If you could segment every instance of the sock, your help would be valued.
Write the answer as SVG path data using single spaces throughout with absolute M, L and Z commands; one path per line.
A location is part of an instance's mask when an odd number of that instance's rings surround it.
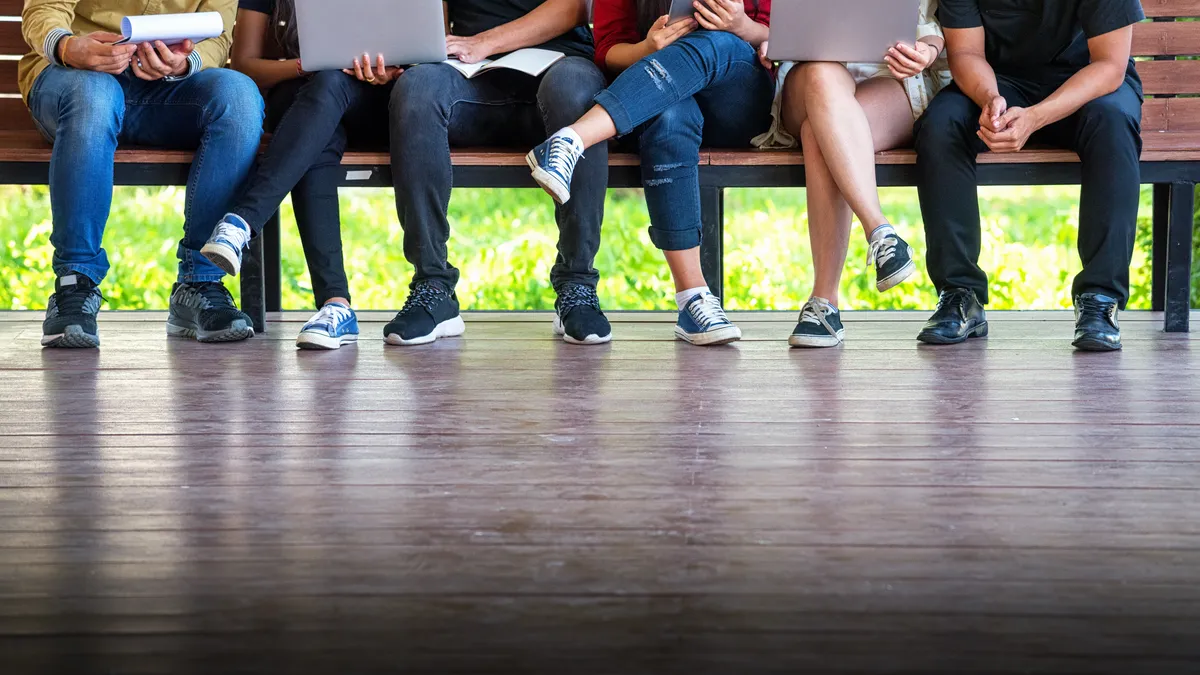
M 677 293 L 675 297 L 678 307 L 682 311 L 688 303 L 698 294 L 711 294 L 708 285 L 689 289 Z
M 561 137 L 566 138 L 571 141 L 581 155 L 585 149 L 584 144 L 582 139 L 575 130 L 569 127 L 567 127 L 555 133 L 552 137 Z
M 834 305 L 828 300 L 824 298 L 816 296 L 812 296 L 812 299 L 820 302 L 823 307 L 835 314 L 838 313 L 838 308 Z
M 869 239 L 870 243 L 873 243 L 879 241 L 888 236 L 896 236 L 897 234 L 893 226 L 885 223 L 876 229 L 871 235 Z

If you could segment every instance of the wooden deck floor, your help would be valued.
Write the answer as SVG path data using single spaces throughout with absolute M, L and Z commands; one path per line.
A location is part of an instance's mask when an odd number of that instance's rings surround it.
M 1200 336 L 1163 335 L 1152 315 L 1126 316 L 1126 352 L 1111 355 L 1075 354 L 1070 348 L 1067 314 L 993 315 L 992 338 L 956 348 L 919 348 L 913 339 L 923 315 L 849 315 L 846 347 L 817 353 L 787 350 L 792 315 L 744 315 L 748 341 L 707 351 L 674 343 L 663 315 L 618 315 L 616 343 L 601 348 L 574 348 L 551 339 L 547 316 L 478 315 L 468 318 L 468 338 L 415 349 L 384 348 L 378 322 L 364 325 L 364 343 L 335 353 L 295 352 L 296 317 L 243 345 L 209 346 L 166 339 L 155 315 L 112 316 L 103 323 L 101 352 L 41 351 L 39 316 L 0 313 L 0 673 L 237 673 L 492 672 L 587 673 L 1197 673 L 1200 661 Z

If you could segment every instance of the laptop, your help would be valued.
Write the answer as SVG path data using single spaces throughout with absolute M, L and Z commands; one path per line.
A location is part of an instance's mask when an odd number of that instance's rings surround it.
M 919 19 L 919 0 L 775 0 L 772 5 L 768 58 L 775 61 L 820 61 L 872 63 L 882 62 L 887 50 L 899 42 L 913 43 L 916 39 Z
M 305 71 L 339 70 L 353 67 L 353 60 L 367 53 L 374 60 L 377 54 L 383 54 L 389 65 L 399 66 L 415 64 L 440 62 L 446 59 L 445 22 L 442 0 L 320 0 L 295 0 L 301 59 Z

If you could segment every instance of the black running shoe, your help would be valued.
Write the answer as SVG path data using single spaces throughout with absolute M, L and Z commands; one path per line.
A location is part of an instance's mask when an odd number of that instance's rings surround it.
M 811 348 L 823 348 L 836 347 L 842 343 L 845 332 L 838 310 L 823 299 L 814 297 L 807 302 L 802 310 L 799 322 L 789 339 L 789 343 L 792 347 Z
M 1086 292 L 1075 299 L 1076 325 L 1075 338 L 1073 344 L 1080 351 L 1116 351 L 1122 348 L 1118 317 L 1118 301 L 1112 297 Z
M 254 336 L 253 322 L 249 316 L 238 310 L 229 292 L 221 282 L 199 282 L 195 283 L 176 283 L 170 301 L 170 309 L 167 326 L 168 335 L 176 337 L 189 337 L 205 343 L 234 342 L 244 340 Z
M 85 276 L 76 273 L 63 276 L 56 280 L 54 293 L 49 300 L 43 328 L 42 346 L 53 348 L 97 348 L 100 344 L 96 319 L 103 298 L 95 283 Z
M 427 344 L 444 337 L 457 337 L 465 334 L 465 324 L 460 316 L 458 299 L 455 294 L 446 292 L 432 283 L 424 282 L 412 288 L 403 308 L 384 329 L 385 341 L 389 344 L 401 346 L 410 346 Z
M 554 332 L 568 343 L 578 345 L 596 345 L 610 342 L 612 338 L 611 325 L 601 309 L 598 297 L 594 288 L 580 284 L 566 284 L 559 292 L 556 304 L 556 313 L 554 323 Z
M 877 274 L 877 289 L 881 292 L 887 291 L 901 283 L 913 275 L 916 271 L 914 260 L 914 249 L 896 234 L 891 234 L 869 243 L 867 266 L 875 266 Z

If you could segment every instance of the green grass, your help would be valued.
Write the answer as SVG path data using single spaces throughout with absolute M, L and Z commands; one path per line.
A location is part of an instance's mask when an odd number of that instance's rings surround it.
M 458 292 L 465 308 L 480 310 L 551 309 L 554 298 L 548 279 L 558 237 L 550 202 L 539 190 L 457 190 L 451 207 L 451 257 L 464 274 Z M 1071 307 L 1070 280 L 1081 267 L 1075 250 L 1078 187 L 982 189 L 980 206 L 984 215 L 983 265 L 992 275 L 993 309 L 1054 309 Z M 726 304 L 735 309 L 797 309 L 808 296 L 812 280 L 803 189 L 745 189 L 727 191 Z M 114 269 L 103 287 L 111 309 L 164 309 L 175 272 L 175 249 L 182 223 L 183 191 L 178 188 L 118 188 L 105 242 Z M 596 264 L 603 276 L 599 294 L 608 309 L 667 309 L 673 305 L 673 288 L 660 253 L 649 243 L 647 214 L 640 190 L 612 190 L 608 198 L 603 246 Z M 403 303 L 411 268 L 404 259 L 391 190 L 343 190 L 343 212 L 346 261 L 356 305 L 363 309 L 392 309 Z M 49 196 L 45 187 L 0 187 L 0 305 L 0 309 L 42 309 L 52 288 Z M 936 299 L 925 275 L 883 295 L 873 289 L 873 274 L 863 270 L 866 248 L 860 230 L 856 230 L 843 284 L 843 306 L 848 309 L 924 309 Z M 301 310 L 312 305 L 311 289 L 290 207 L 284 206 L 284 308 Z M 914 189 L 884 189 L 885 211 L 922 257 L 926 245 Z M 1133 271 L 1133 308 L 1149 307 L 1149 190 L 1145 190 Z

